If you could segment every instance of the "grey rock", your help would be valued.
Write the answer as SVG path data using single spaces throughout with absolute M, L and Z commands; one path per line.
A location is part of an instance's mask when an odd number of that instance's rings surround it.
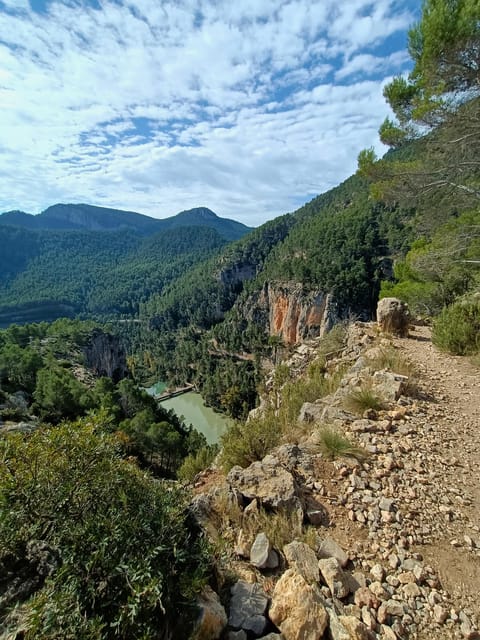
M 383 567 L 378 563 L 374 565 L 373 565 L 370 571 L 371 574 L 376 581 L 383 582 L 383 581 L 385 577 L 385 571 Z
M 239 631 L 231 631 L 228 633 L 227 640 L 247 640 L 247 636 L 246 632 L 242 630 L 237 630 Z
M 382 399 L 392 402 L 397 400 L 403 393 L 408 381 L 408 377 L 401 375 L 385 371 L 376 371 L 373 376 L 373 387 Z
M 235 629 L 242 629 L 245 621 L 258 615 L 262 616 L 265 612 L 268 604 L 268 598 L 260 585 L 256 583 L 251 584 L 239 579 L 231 589 L 231 596 L 230 609 L 228 621 L 229 625 Z
M 289 567 L 295 569 L 298 573 L 304 577 L 307 582 L 319 582 L 320 576 L 317 557 L 315 553 L 309 546 L 304 543 L 296 541 L 294 541 L 284 546 L 283 551 L 287 560 Z
M 342 548 L 338 544 L 335 540 L 330 537 L 326 537 L 321 543 L 318 549 L 317 553 L 320 558 L 328 558 L 332 557 L 336 559 L 342 568 L 346 566 L 349 560 L 348 556 Z
M 265 533 L 262 532 L 257 535 L 253 544 L 250 550 L 250 563 L 257 567 L 261 569 L 266 567 L 268 563 L 269 556 L 271 549 L 271 545 Z
M 265 632 L 268 622 L 265 616 L 258 614 L 248 618 L 247 617 L 242 626 L 243 629 L 248 632 L 252 632 L 256 636 L 260 636 Z
M 279 567 L 280 561 L 278 553 L 273 549 L 271 549 L 268 556 L 266 567 L 268 569 L 275 569 Z
M 380 500 L 379 505 L 378 505 L 381 511 L 385 511 L 390 512 L 388 511 L 393 511 L 393 500 L 385 497 L 382 497 Z
M 274 508 L 290 508 L 296 505 L 296 484 L 292 475 L 280 463 L 278 459 L 271 455 L 267 455 L 263 460 L 255 462 L 245 469 L 238 466 L 233 467 L 227 476 L 227 480 L 231 486 L 239 490 L 242 495 L 250 500 L 256 498 L 265 505 Z
M 347 577 L 336 558 L 328 558 L 319 560 L 318 565 L 322 576 L 326 584 L 329 588 L 333 596 L 341 599 L 347 596 L 350 591 L 350 585 Z
M 324 405 L 306 402 L 302 405 L 299 416 L 299 421 L 305 423 L 318 423 L 321 419 L 322 413 L 324 410 Z
M 401 336 L 407 336 L 411 319 L 410 313 L 407 304 L 396 298 L 384 298 L 377 304 L 377 321 L 382 331 Z

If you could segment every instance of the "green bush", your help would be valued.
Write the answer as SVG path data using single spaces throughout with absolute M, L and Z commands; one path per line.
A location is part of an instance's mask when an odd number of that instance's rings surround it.
M 432 333 L 432 340 L 434 344 L 442 350 L 458 355 L 472 355 L 480 352 L 480 299 L 475 299 L 461 300 L 446 308 L 442 312 L 434 322 Z
M 265 413 L 248 421 L 244 424 L 233 423 L 221 437 L 221 463 L 226 472 L 236 465 L 246 467 L 256 460 L 261 460 L 272 449 L 280 443 L 281 433 L 276 416 L 272 410 L 268 409 Z
M 0 611 L 0 631 L 14 631 L 20 618 L 25 640 L 137 638 L 186 638 L 196 612 L 193 603 L 195 591 L 202 586 L 207 564 L 206 549 L 186 515 L 186 494 L 175 485 L 163 483 L 140 471 L 134 463 L 120 459 L 113 436 L 95 433 L 99 426 L 93 419 L 46 429 L 39 429 L 27 438 L 17 433 L 0 439 Z
M 185 482 L 192 482 L 196 475 L 210 466 L 218 453 L 219 449 L 218 445 L 207 445 L 199 449 L 196 453 L 188 455 L 184 460 L 177 473 L 179 479 Z

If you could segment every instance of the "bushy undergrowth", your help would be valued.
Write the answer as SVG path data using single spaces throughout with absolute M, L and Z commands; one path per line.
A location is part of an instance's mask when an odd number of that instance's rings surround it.
M 441 349 L 456 355 L 472 355 L 477 354 L 480 350 L 480 298 L 477 297 L 473 299 L 461 300 L 444 309 L 434 322 L 432 333 L 432 340 L 435 345 Z
M 280 443 L 281 432 L 275 413 L 270 407 L 265 413 L 248 421 L 244 424 L 237 422 L 228 427 L 221 439 L 221 463 L 226 472 L 236 465 L 246 467 L 256 460 L 260 460 L 272 449 Z
M 0 440 L 0 631 L 15 625 L 16 613 L 21 612 L 23 635 L 27 640 L 137 638 L 186 638 L 196 611 L 192 604 L 196 590 L 203 584 L 207 563 L 207 553 L 193 526 L 186 517 L 186 496 L 179 488 L 155 480 L 131 462 L 120 458 L 113 437 L 95 433 L 97 425 L 86 420 L 34 432 L 31 436 L 9 435 Z
M 208 445 L 201 448 L 194 454 L 189 454 L 184 460 L 177 473 L 177 477 L 184 482 L 192 482 L 197 474 L 209 467 L 211 465 L 219 451 L 218 445 Z

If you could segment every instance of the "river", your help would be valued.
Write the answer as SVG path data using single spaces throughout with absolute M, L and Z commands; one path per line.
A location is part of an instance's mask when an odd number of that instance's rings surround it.
M 223 415 L 215 412 L 210 407 L 206 407 L 200 394 L 195 392 L 189 392 L 161 402 L 161 405 L 167 409 L 173 409 L 178 416 L 183 416 L 184 420 L 187 425 L 192 424 L 194 428 L 204 434 L 209 444 L 218 443 L 221 435 L 224 433 L 229 423 L 229 419 Z M 158 383 L 146 391 L 152 395 L 162 393 L 165 389 L 164 383 Z

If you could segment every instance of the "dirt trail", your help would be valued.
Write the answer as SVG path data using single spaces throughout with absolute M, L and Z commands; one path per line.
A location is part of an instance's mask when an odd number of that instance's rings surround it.
M 430 328 L 417 326 L 407 339 L 396 339 L 395 343 L 416 367 L 421 376 L 421 386 L 430 397 L 428 402 L 421 402 L 422 417 L 421 422 L 430 428 L 417 431 L 416 440 L 418 454 L 429 450 L 427 461 L 428 471 L 434 480 L 431 484 L 432 502 L 438 506 L 436 517 L 443 523 L 440 529 L 436 528 L 431 544 L 423 545 L 418 549 L 437 572 L 444 588 L 451 595 L 455 609 L 462 609 L 480 621 L 480 371 L 469 362 L 467 358 L 453 356 L 440 352 L 432 345 Z

